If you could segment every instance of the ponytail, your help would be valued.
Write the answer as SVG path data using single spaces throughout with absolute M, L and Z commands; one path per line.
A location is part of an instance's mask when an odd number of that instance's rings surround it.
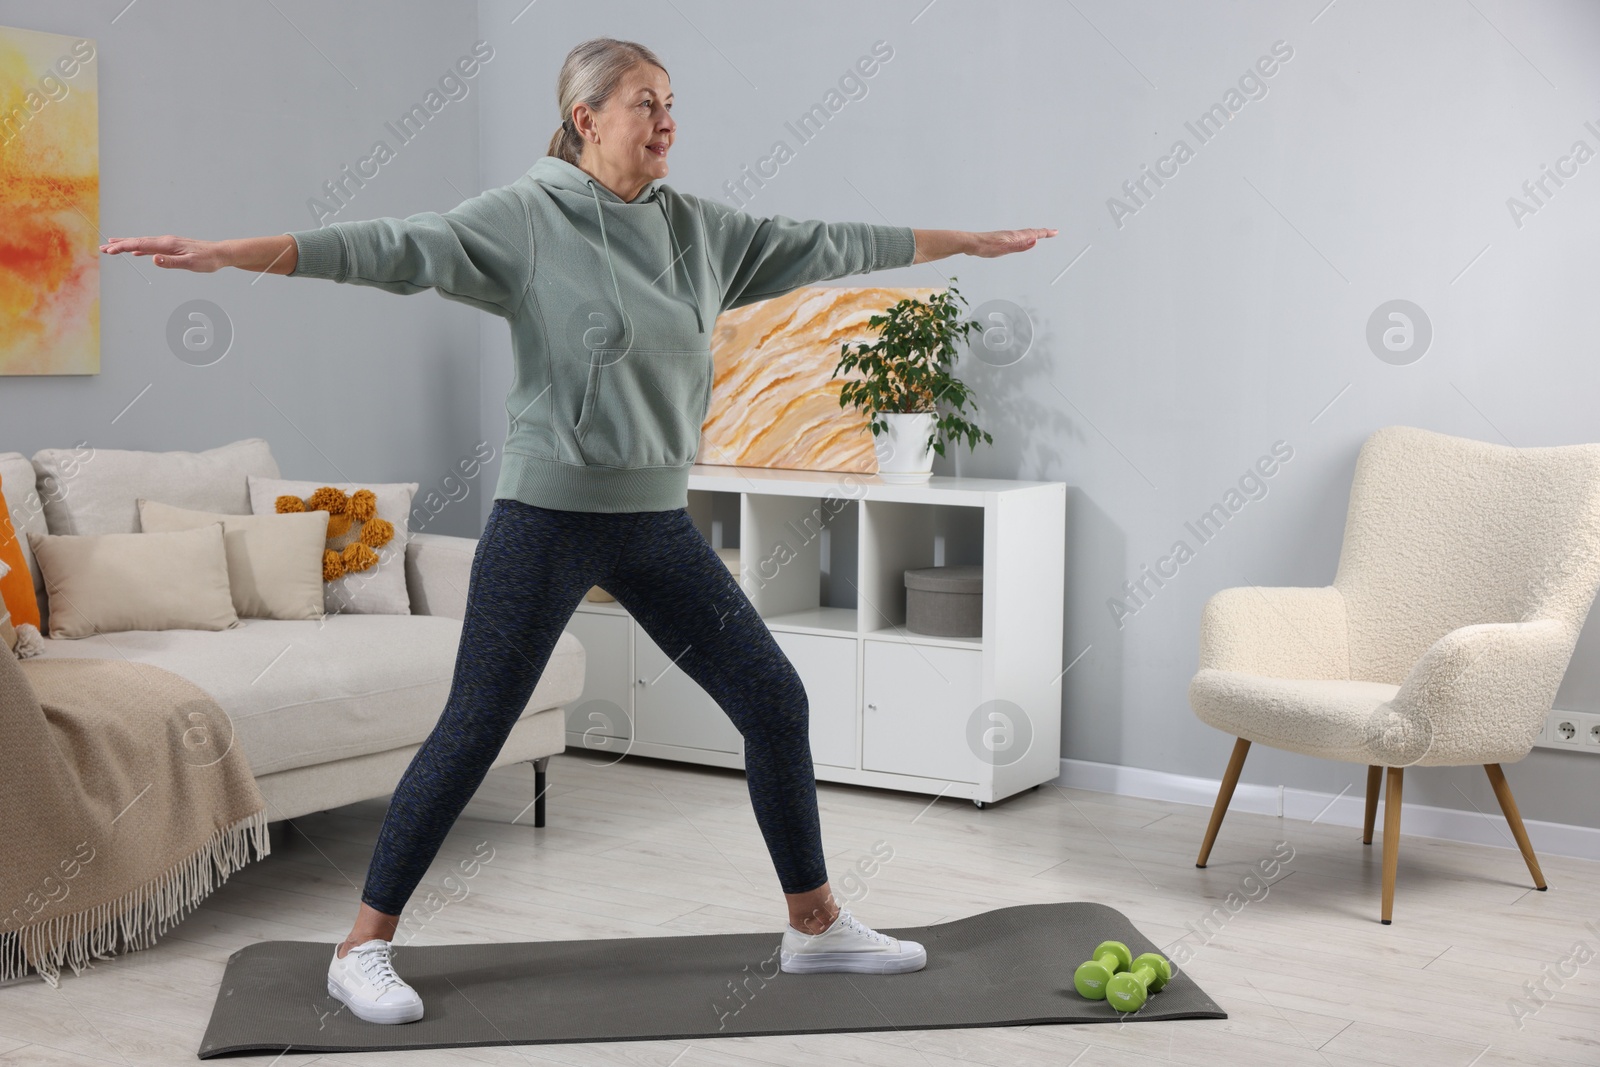
M 549 143 L 547 155 L 554 156 L 574 165 L 578 164 L 583 143 L 582 139 L 577 133 L 570 117 L 565 117 L 554 133 Z

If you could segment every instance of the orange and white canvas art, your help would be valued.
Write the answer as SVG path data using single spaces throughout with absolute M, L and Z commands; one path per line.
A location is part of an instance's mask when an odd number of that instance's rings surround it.
M 938 289 L 897 287 L 807 288 L 721 313 L 713 333 L 714 380 L 710 412 L 703 426 L 697 460 L 701 464 L 867 473 L 876 474 L 878 468 L 867 418 L 854 407 L 840 408 L 839 397 L 843 381 L 861 377 L 857 371 L 831 378 L 844 345 L 875 344 L 879 332 L 867 321 L 902 299 L 929 299 Z
M 98 101 L 94 42 L 90 40 L 0 26 L 0 220 L 0 375 L 97 374 L 100 368 L 99 283 Z

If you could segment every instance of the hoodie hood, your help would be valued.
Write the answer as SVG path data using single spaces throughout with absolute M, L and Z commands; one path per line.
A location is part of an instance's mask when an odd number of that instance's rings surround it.
M 663 277 L 668 271 L 681 272 L 686 279 L 699 333 L 705 334 L 704 317 L 692 275 L 684 261 L 684 251 L 678 242 L 658 179 L 648 182 L 632 200 L 626 201 L 581 168 L 557 157 L 544 155 L 528 171 L 528 177 L 545 187 L 588 196 L 592 200 L 603 252 L 626 333 L 630 340 L 634 337 L 632 321 L 628 314 L 617 279 L 606 232 L 606 210 L 624 210 L 650 204 L 658 206 L 665 223 L 672 251 L 672 262 L 662 268 Z
M 655 193 L 662 181 L 658 178 L 648 183 L 632 201 L 625 201 L 578 166 L 554 156 L 543 156 L 538 159 L 527 173 L 533 179 L 543 185 L 590 195 L 590 182 L 598 192 L 598 196 L 607 202 L 615 204 L 638 204 L 648 202 Z

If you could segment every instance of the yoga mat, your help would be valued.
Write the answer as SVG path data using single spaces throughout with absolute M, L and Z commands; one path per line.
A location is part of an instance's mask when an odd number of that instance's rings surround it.
M 251 945 L 230 956 L 198 1055 L 203 1059 L 239 1052 L 328 1052 L 842 1032 L 1228 1017 L 1190 978 L 1181 971 L 1138 1012 L 1127 1015 L 1076 994 L 1072 974 L 1102 940 L 1123 940 L 1134 954 L 1158 950 L 1124 915 L 1108 906 L 1087 901 L 1012 906 L 926 927 L 885 929 L 886 934 L 923 943 L 929 959 L 923 970 L 900 975 L 786 974 L 778 970 L 780 932 L 431 946 L 396 945 L 391 956 L 396 970 L 424 998 L 425 1016 L 414 1023 L 365 1023 L 325 991 L 333 943 L 276 940 Z

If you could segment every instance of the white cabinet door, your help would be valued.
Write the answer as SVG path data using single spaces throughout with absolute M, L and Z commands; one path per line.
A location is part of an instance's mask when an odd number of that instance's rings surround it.
M 864 660 L 862 765 L 863 769 L 975 783 L 978 762 L 966 739 L 967 723 L 981 702 L 981 651 L 975 650 L 866 639 Z
M 642 742 L 667 744 L 732 753 L 742 753 L 742 737 L 724 712 L 700 686 L 687 676 L 641 628 L 634 624 L 636 659 L 635 700 L 635 740 Z
M 585 648 L 585 679 L 582 694 L 566 708 L 568 731 L 582 735 L 585 748 L 607 749 L 606 738 L 627 740 L 631 735 L 633 680 L 628 670 L 630 617 L 577 611 L 565 626 Z
M 837 637 L 774 631 L 773 636 L 800 676 L 806 692 L 809 711 L 811 751 L 814 763 L 855 769 L 857 736 L 856 721 L 856 640 L 852 637 Z

